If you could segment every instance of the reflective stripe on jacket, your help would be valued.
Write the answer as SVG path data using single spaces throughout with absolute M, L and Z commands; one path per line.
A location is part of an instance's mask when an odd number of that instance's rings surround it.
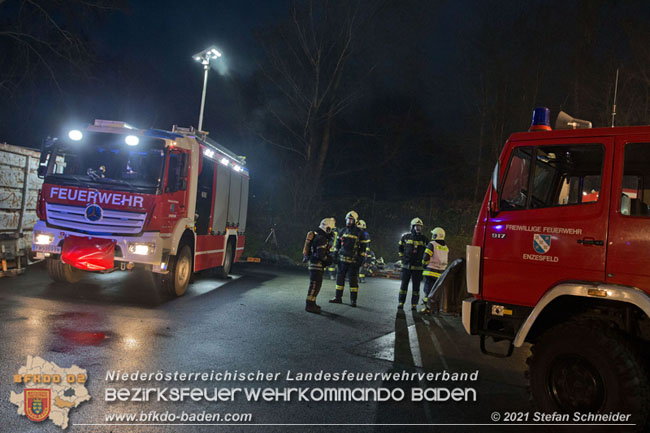
M 427 237 L 414 231 L 403 234 L 399 242 L 398 254 L 402 261 L 402 267 L 407 269 L 416 270 L 422 270 L 423 268 L 422 263 L 425 247 L 429 241 Z
M 336 243 L 336 250 L 340 261 L 348 263 L 354 263 L 359 262 L 366 256 L 365 245 L 365 237 L 364 232 L 355 226 L 349 227 L 346 226 L 340 230 L 338 234 L 339 236 Z
M 438 277 L 442 274 L 447 267 L 449 250 L 444 241 L 432 240 L 426 247 L 423 262 L 425 269 L 422 275 Z

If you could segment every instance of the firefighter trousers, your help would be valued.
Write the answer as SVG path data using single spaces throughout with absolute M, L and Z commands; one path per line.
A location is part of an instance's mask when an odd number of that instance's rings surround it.
M 310 270 L 310 280 L 308 292 L 306 300 L 307 304 L 313 303 L 315 304 L 318 295 L 320 291 L 322 285 L 323 275 L 323 270 Z
M 336 299 L 342 299 L 346 276 L 347 275 L 349 279 L 350 291 L 350 300 L 355 303 L 357 299 L 359 285 L 358 280 L 358 273 L 359 267 L 354 263 L 340 262 L 338 265 L 338 269 L 336 283 Z
M 408 289 L 409 281 L 413 282 L 412 283 L 412 294 L 411 301 L 412 306 L 417 306 L 419 299 L 420 284 L 422 279 L 422 270 L 415 270 L 404 268 L 402 268 L 401 273 L 401 282 L 398 301 L 401 306 L 405 303 Z
M 432 276 L 425 276 L 424 279 L 424 284 L 423 291 L 424 297 L 423 301 L 425 305 L 428 303 L 428 299 L 432 289 L 438 279 L 438 277 Z

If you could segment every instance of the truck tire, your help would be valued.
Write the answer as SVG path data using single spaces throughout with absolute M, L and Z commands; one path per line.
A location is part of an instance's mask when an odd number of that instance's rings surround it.
M 192 256 L 191 249 L 188 245 L 184 245 L 180 249 L 177 255 L 170 257 L 168 267 L 168 273 L 159 275 L 160 283 L 162 287 L 169 295 L 177 297 L 184 295 L 189 284 L 192 273 Z
M 49 277 L 56 282 L 69 283 L 76 283 L 83 277 L 83 271 L 63 262 L 57 258 L 48 258 L 46 261 L 46 265 Z
M 226 248 L 224 259 L 223 266 L 216 268 L 215 272 L 217 277 L 223 279 L 227 278 L 230 273 L 234 261 L 235 253 L 235 243 L 233 239 L 228 241 Z
M 572 418 L 574 412 L 589 413 L 602 413 L 616 412 L 633 415 L 626 423 L 636 423 L 636 431 L 646 431 L 650 423 L 650 386 L 647 366 L 638 349 L 623 332 L 608 327 L 606 323 L 595 321 L 572 321 L 555 326 L 541 336 L 531 350 L 532 354 L 527 361 L 530 393 L 534 404 L 540 412 L 548 413 L 559 412 L 569 414 Z

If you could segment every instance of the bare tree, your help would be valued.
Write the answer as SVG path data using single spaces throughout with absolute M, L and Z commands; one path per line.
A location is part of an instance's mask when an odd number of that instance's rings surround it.
M 334 121 L 361 94 L 354 82 L 363 80 L 374 68 L 373 64 L 360 68 L 356 64 L 354 76 L 350 72 L 349 66 L 365 27 L 382 4 L 362 7 L 359 1 L 333 1 L 315 2 L 311 1 L 291 3 L 288 21 L 277 25 L 261 33 L 260 38 L 266 56 L 265 63 L 261 66 L 264 76 L 272 85 L 267 91 L 265 104 L 256 132 L 261 139 L 291 155 L 295 165 L 293 184 L 295 188 L 293 203 L 299 206 L 302 197 L 307 197 L 316 192 L 320 185 L 326 160 L 332 144 Z
M 92 54 L 84 37 L 84 28 L 93 23 L 97 17 L 118 8 L 121 4 L 119 0 L 0 0 L 0 57 L 0 94 L 10 95 L 18 88 L 25 85 L 40 75 L 47 75 L 57 88 L 61 70 L 73 70 L 86 75 L 92 59 Z

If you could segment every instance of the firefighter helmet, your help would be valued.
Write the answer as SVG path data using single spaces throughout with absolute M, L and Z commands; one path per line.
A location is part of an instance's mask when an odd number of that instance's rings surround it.
M 335 225 L 335 219 L 333 218 L 326 218 L 321 221 L 321 222 L 319 226 L 320 229 L 329 234 L 330 233 L 336 228 Z
M 412 219 L 411 222 L 411 226 L 418 225 L 423 226 L 423 223 L 421 219 L 416 217 L 417 218 Z
M 357 225 L 358 227 L 364 229 L 364 231 L 367 227 L 366 224 L 364 220 L 359 220 L 357 223 Z
M 358 220 L 358 215 L 355 211 L 351 210 L 346 215 L 346 221 L 348 218 L 352 218 L 355 222 Z
M 443 228 L 439 227 L 435 227 L 431 232 L 432 236 L 433 239 L 438 240 L 444 240 L 445 236 L 445 232 Z

